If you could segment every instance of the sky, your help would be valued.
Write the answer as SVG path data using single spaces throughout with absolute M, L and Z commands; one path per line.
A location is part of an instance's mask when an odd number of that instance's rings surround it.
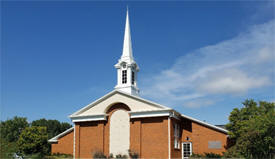
M 122 50 L 127 4 L 129 8 L 133 53 L 134 57 L 140 68 L 137 84 L 141 91 L 140 96 L 172 108 L 181 113 L 212 124 L 226 124 L 231 111 L 235 108 L 242 108 L 242 101 L 249 100 L 275 102 L 274 76 L 275 72 L 275 41 L 274 37 L 275 25 L 275 1 L 269 1 L 146 1 L 53 1 L 22 1 L 1 1 L 1 120 L 9 119 L 15 116 L 27 117 L 29 122 L 42 118 L 51 119 L 56 119 L 63 122 L 71 122 L 68 116 L 83 107 L 113 90 L 116 83 L 116 70 L 114 66 L 122 54 Z

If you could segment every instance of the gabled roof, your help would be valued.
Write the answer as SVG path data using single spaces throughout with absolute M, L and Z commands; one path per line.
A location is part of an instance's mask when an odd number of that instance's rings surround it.
M 63 132 L 52 138 L 48 140 L 48 142 L 53 143 L 58 142 L 58 139 L 64 136 L 74 130 L 74 127 L 72 127 Z
M 147 100 L 137 96 L 131 95 L 127 93 L 118 90 L 114 90 L 110 92 L 102 97 L 91 103 L 69 116 L 72 119 L 78 119 L 79 117 L 82 118 L 78 121 L 85 120 L 87 120 L 84 118 L 87 118 L 96 117 L 96 121 L 98 119 L 105 119 L 106 114 L 103 112 L 95 114 L 88 114 L 87 111 L 92 109 L 92 108 L 105 100 L 109 99 L 110 98 L 115 95 L 121 95 L 127 98 L 137 100 L 137 101 L 145 103 L 149 105 L 149 109 L 138 111 L 132 111 L 129 113 L 134 114 L 132 113 L 136 114 L 142 112 L 155 112 L 169 110 L 177 113 L 178 115 L 177 111 L 173 110 L 173 109 L 163 105 Z M 208 127 L 222 132 L 227 134 L 228 132 L 226 129 L 207 123 L 191 117 L 187 116 L 188 115 L 181 114 L 181 117 L 185 118 L 200 124 Z
M 182 114 L 182 117 L 198 123 L 200 124 L 211 128 L 222 132 L 227 134 L 228 132 L 228 130 L 222 128 L 208 123 L 204 122 L 194 118 L 190 117 L 186 115 Z
M 71 118 L 75 117 L 82 116 L 84 112 L 85 112 L 92 108 L 98 104 L 117 94 L 120 95 L 121 95 L 130 99 L 133 99 L 140 102 L 144 103 L 148 105 L 148 109 L 146 109 L 147 111 L 154 110 L 164 110 L 162 109 L 169 110 L 173 110 L 170 108 L 159 104 L 142 98 L 137 96 L 131 95 L 127 93 L 118 90 L 114 90 L 110 92 L 102 97 L 91 103 L 69 116 Z M 98 112 L 97 114 L 93 114 L 96 115 L 102 115 L 103 112 Z
M 71 118 L 84 117 L 78 115 L 84 112 L 101 102 L 115 94 L 120 94 L 133 99 L 138 100 L 145 103 L 152 105 L 160 109 L 154 110 L 148 110 L 142 111 L 130 112 L 130 114 L 138 114 L 135 116 L 139 117 L 139 113 L 145 114 L 148 112 L 167 112 L 167 111 L 171 112 L 171 111 L 177 114 L 179 114 L 179 113 L 171 108 L 156 103 L 142 98 L 125 93 L 117 90 L 114 90 L 109 93 L 93 102 L 89 104 L 83 108 L 69 116 Z M 181 117 L 184 118 L 188 119 L 192 121 L 221 132 L 228 134 L 228 130 L 199 120 L 183 114 L 181 114 Z M 64 136 L 74 130 L 74 127 L 72 127 L 47 141 L 51 143 L 58 142 L 58 139 Z M 104 116 L 104 114 L 100 114 L 96 115 L 92 115 L 96 117 L 100 116 Z

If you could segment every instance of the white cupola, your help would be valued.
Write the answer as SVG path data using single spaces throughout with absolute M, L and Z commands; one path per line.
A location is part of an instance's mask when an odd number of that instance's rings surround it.
M 116 90 L 118 90 L 134 95 L 138 96 L 139 94 L 139 90 L 137 87 L 137 74 L 139 70 L 139 68 L 135 61 L 134 60 L 132 52 L 131 37 L 130 30 L 130 26 L 129 19 L 128 8 L 127 10 L 126 19 L 125 30 L 123 48 L 122 55 L 115 67 L 117 70 L 117 84 L 115 87 Z

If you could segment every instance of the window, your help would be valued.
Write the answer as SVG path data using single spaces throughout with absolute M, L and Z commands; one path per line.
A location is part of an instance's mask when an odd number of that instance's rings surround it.
M 174 127 L 174 148 L 176 149 L 180 149 L 180 129 L 179 124 L 175 124 L 173 125 Z
M 131 81 L 134 86 L 135 78 L 135 74 L 132 70 L 132 80 Z
M 123 70 L 122 73 L 122 84 L 128 83 L 127 82 L 127 70 Z
M 190 142 L 186 142 L 184 143 L 183 144 L 183 149 L 182 154 L 183 152 L 183 157 L 186 158 L 190 157 L 192 154 L 192 143 Z

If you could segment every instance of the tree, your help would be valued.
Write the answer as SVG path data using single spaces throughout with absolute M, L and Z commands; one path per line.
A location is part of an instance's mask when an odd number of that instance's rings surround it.
M 72 127 L 72 125 L 66 122 L 63 122 L 61 123 L 60 132 L 63 132 L 68 129 Z
M 229 117 L 229 122 L 225 127 L 230 131 L 229 133 L 232 144 L 228 151 L 225 155 L 236 157 L 257 158 L 270 158 L 274 157 L 275 145 L 275 104 L 262 101 L 258 104 L 252 100 L 247 100 L 243 103 L 244 107 L 240 109 L 235 108 L 231 113 Z
M 17 145 L 20 153 L 27 154 L 33 154 L 38 153 L 42 155 L 47 154 L 49 151 L 47 146 L 44 146 L 48 143 L 47 141 L 48 137 L 46 129 L 46 127 L 42 127 L 32 126 L 33 127 L 28 127 L 23 130 L 17 142 Z
M 61 123 L 57 120 L 47 120 L 43 118 L 43 119 L 36 120 L 31 123 L 31 126 L 43 126 L 47 128 L 48 139 L 49 139 L 63 132 L 71 127 L 72 126 L 68 123 L 64 123 L 66 122 Z
M 5 140 L 0 138 L 0 157 L 1 159 L 5 159 L 12 158 L 13 153 L 17 152 L 17 146 L 15 142 L 8 142 Z
M 19 136 L 23 129 L 24 129 L 29 126 L 28 121 L 27 123 L 27 118 L 22 117 L 18 117 L 16 116 L 12 119 L 10 119 L 3 122 L 1 120 L 0 125 L 1 138 L 7 141 L 8 142 L 14 142 L 18 140 Z

